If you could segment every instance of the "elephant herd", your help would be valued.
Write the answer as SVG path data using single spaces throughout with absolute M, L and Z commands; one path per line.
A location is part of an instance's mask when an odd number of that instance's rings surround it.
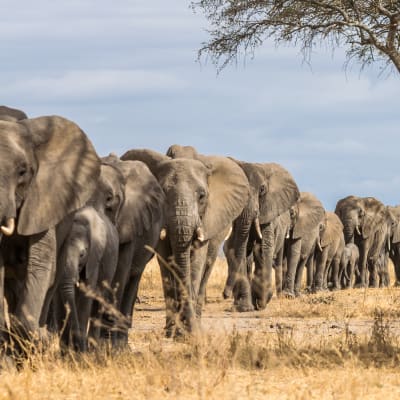
M 303 291 L 303 273 L 306 266 L 306 292 L 316 292 L 331 289 L 389 285 L 388 260 L 392 258 L 397 279 L 400 283 L 400 207 L 385 206 L 375 198 L 349 196 L 338 201 L 335 212 L 328 212 L 313 194 L 300 191 L 291 174 L 276 163 L 250 163 L 223 156 L 200 155 L 192 146 L 172 145 L 165 154 L 146 149 L 131 149 L 120 157 L 114 154 L 100 158 L 85 133 L 74 123 L 62 117 L 52 116 L 29 119 L 23 111 L 0 106 L 0 328 L 3 351 L 22 351 L 21 339 L 34 345 L 44 330 L 59 334 L 61 346 L 85 352 L 90 344 L 106 338 L 114 345 L 126 345 L 141 276 L 147 263 L 156 253 L 160 267 L 166 310 L 166 336 L 175 338 L 198 330 L 206 294 L 206 285 L 222 245 L 228 264 L 228 275 L 223 293 L 224 298 L 232 297 L 237 311 L 263 310 L 272 297 L 274 285 L 277 296 L 296 297 Z

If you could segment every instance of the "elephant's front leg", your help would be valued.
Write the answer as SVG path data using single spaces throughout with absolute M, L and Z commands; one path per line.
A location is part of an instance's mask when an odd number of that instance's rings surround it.
M 316 292 L 323 291 L 325 288 L 325 279 L 327 271 L 326 264 L 327 266 L 328 251 L 328 247 L 325 247 L 322 252 L 318 250 L 316 250 L 316 256 L 315 258 L 316 268 L 314 280 L 313 290 Z
M 370 248 L 369 241 L 368 239 L 366 240 L 361 241 L 359 248 L 360 252 L 359 266 L 359 270 L 360 276 L 359 281 L 356 285 L 356 287 L 360 287 L 363 288 L 367 287 L 368 259 L 368 253 Z
M 262 230 L 262 237 L 260 251 L 258 257 L 255 257 L 255 269 L 253 278 L 251 282 L 252 288 L 252 300 L 254 307 L 258 310 L 264 309 L 271 299 L 273 294 L 272 289 L 272 269 L 274 249 L 275 239 L 274 234 L 274 230 L 271 223 L 263 225 Z
M 276 257 L 275 268 L 275 284 L 277 297 L 281 297 L 283 288 L 283 273 L 284 275 L 283 266 L 283 258 L 284 246 L 282 245 Z
M 38 335 L 39 325 L 39 320 L 47 291 L 54 280 L 56 267 L 56 240 L 55 229 L 51 228 L 46 232 L 32 236 L 29 240 L 29 257 L 26 276 L 22 291 L 19 296 L 14 318 L 13 319 L 11 329 L 19 336 L 31 339 Z
M 202 274 L 196 306 L 196 316 L 201 319 L 202 311 L 206 297 L 206 287 L 214 265 L 217 258 L 219 249 L 222 242 L 226 235 L 224 231 L 222 238 L 215 238 L 209 241 L 206 257 L 205 264 Z
M 291 298 L 295 297 L 294 287 L 294 283 L 297 267 L 299 263 L 300 259 L 301 251 L 301 239 L 288 239 L 287 248 L 287 270 L 285 278 L 285 284 L 284 295 Z

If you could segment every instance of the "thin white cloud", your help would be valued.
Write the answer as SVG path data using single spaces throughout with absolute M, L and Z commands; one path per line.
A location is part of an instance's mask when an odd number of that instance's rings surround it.
M 15 82 L 2 87 L 2 92 L 3 96 L 23 97 L 33 100 L 37 99 L 50 101 L 55 99 L 58 100 L 85 100 L 89 99 L 98 100 L 110 97 L 148 95 L 154 93 L 179 91 L 186 86 L 185 82 L 176 76 L 162 71 L 130 70 L 78 70 L 76 71 L 68 71 L 53 77 L 37 77 Z

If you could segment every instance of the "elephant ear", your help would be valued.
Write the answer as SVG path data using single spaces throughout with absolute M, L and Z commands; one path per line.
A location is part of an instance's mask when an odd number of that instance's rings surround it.
M 395 206 L 397 207 L 389 207 L 390 212 L 394 222 L 392 230 L 392 244 L 396 244 L 400 242 L 400 206 Z
M 364 218 L 361 229 L 362 229 L 362 235 L 363 239 L 367 239 L 373 233 L 374 233 L 378 226 L 384 222 L 385 216 L 385 206 L 378 200 L 372 197 L 363 198 L 364 209 L 365 213 Z
M 171 145 L 167 151 L 166 155 L 174 159 L 177 158 L 181 158 L 198 159 L 199 154 L 197 152 L 195 148 L 191 146 L 183 146 L 175 144 Z
M 278 164 L 274 163 L 261 164 L 264 171 L 266 192 L 260 197 L 260 212 L 259 219 L 261 224 L 265 224 L 270 222 L 283 213 L 296 203 L 300 196 L 300 193 L 296 183 L 290 173 L 284 168 Z
M 121 156 L 121 160 L 124 161 L 130 160 L 133 161 L 141 161 L 145 163 L 150 170 L 156 177 L 159 172 L 160 166 L 162 162 L 170 160 L 171 158 L 158 152 L 148 149 L 133 149 L 128 151 Z
M 227 228 L 240 214 L 247 203 L 249 196 L 249 186 L 247 178 L 242 169 L 234 162 L 226 157 L 212 156 L 201 156 L 203 162 L 210 166 L 211 173 L 208 179 L 208 199 L 206 211 L 203 220 L 203 226 L 206 238 L 208 239 L 213 237 Z
M 296 223 L 293 229 L 293 239 L 297 239 L 307 235 L 312 229 L 316 228 L 318 224 L 322 221 L 325 215 L 325 211 L 323 206 L 321 202 L 312 194 L 307 192 L 302 192 L 300 195 L 300 200 L 298 203 L 298 207 L 299 211 Z
M 96 210 L 91 207 L 86 207 L 81 211 L 82 217 L 86 219 L 88 230 L 89 228 L 89 249 L 87 262 L 85 268 L 85 278 L 90 283 L 96 283 L 98 278 L 101 261 L 104 253 L 107 241 L 107 237 L 106 226 L 103 220 L 101 219 Z
M 27 195 L 21 208 L 18 220 L 18 233 L 22 235 L 30 235 L 44 231 L 60 222 L 66 215 L 83 206 L 91 196 L 95 189 L 100 172 L 100 160 L 90 141 L 79 127 L 74 123 L 63 118 L 54 116 L 23 120 L 19 123 L 23 134 L 27 133 L 34 146 L 34 151 L 38 164 L 37 172 L 29 188 Z
M 153 228 L 157 224 L 162 223 L 165 200 L 165 196 L 163 191 L 157 180 L 146 165 L 146 164 L 140 161 L 128 161 L 120 161 L 115 164 L 124 176 L 126 182 L 125 187 L 125 201 L 121 208 L 118 219 L 117 226 L 121 244 L 131 241 L 135 237 L 140 237 Z
M 340 219 L 335 213 L 331 212 L 326 212 L 326 227 L 321 237 L 321 246 L 324 247 L 328 246 L 331 243 L 338 237 L 343 234 L 343 225 Z

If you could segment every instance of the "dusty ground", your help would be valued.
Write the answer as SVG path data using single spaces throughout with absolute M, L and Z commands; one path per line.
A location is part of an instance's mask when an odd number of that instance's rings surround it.
M 370 333 L 374 322 L 373 317 L 376 309 L 384 311 L 386 317 L 391 317 L 389 323 L 390 330 L 395 334 L 400 334 L 400 288 L 370 289 L 347 290 L 335 292 L 328 292 L 316 295 L 304 295 L 300 298 L 294 300 L 273 298 L 265 310 L 252 312 L 242 313 L 235 312 L 232 305 L 232 299 L 223 300 L 222 291 L 226 276 L 226 265 L 222 259 L 217 264 L 209 285 L 207 295 L 207 303 L 204 310 L 202 320 L 202 329 L 205 334 L 229 334 L 233 332 L 245 333 L 250 332 L 271 334 L 282 328 L 290 329 L 295 337 L 300 339 L 311 334 L 317 336 L 330 336 L 343 334 L 346 330 L 357 335 Z M 164 301 L 158 274 L 158 266 L 152 263 L 148 268 L 143 279 L 143 287 L 140 293 L 141 303 L 137 305 L 134 315 L 134 326 L 131 333 L 162 333 L 165 319 Z
M 221 295 L 226 275 L 226 264 L 220 259 L 212 275 L 208 289 L 208 303 L 205 308 L 202 322 L 203 332 L 198 339 L 184 343 L 165 338 L 163 329 L 165 314 L 158 266 L 153 262 L 146 270 L 140 288 L 141 303 L 137 305 L 134 315 L 134 325 L 130 334 L 130 348 L 110 352 L 105 346 L 92 353 L 81 355 L 73 353 L 61 356 L 57 343 L 42 353 L 36 351 L 21 368 L 4 367 L 0 375 L 0 399 L 145 399 L 216 399 L 220 400 L 253 399 L 305 400 L 372 399 L 383 398 L 387 400 L 400 399 L 400 288 L 352 290 L 306 296 L 293 300 L 274 298 L 263 312 L 237 313 L 232 310 L 232 300 L 223 300 Z

